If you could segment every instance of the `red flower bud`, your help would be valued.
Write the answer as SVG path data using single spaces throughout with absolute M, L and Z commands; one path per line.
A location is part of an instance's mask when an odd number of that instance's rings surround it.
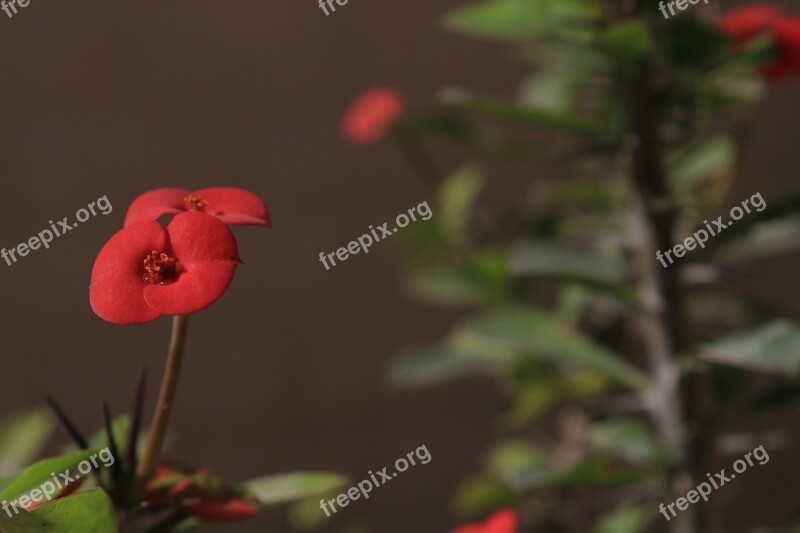
M 345 114 L 342 124 L 342 133 L 347 140 L 356 144 L 362 144 L 372 142 L 383 138 L 394 122 L 404 113 L 404 103 L 401 95 L 392 89 L 372 89 L 359 96 L 351 105 Z

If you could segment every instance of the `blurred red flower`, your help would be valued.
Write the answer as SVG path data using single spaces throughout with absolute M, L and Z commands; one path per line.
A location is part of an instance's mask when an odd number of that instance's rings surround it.
M 190 515 L 206 522 L 223 522 L 247 520 L 258 514 L 260 509 L 258 504 L 253 498 L 229 497 L 204 497 L 185 504 L 185 508 Z
M 177 188 L 164 188 L 147 192 L 135 199 L 128 210 L 125 225 L 146 221 L 154 221 L 164 214 L 176 214 L 188 211 L 200 211 L 216 217 L 226 224 L 235 225 L 271 226 L 268 210 L 263 201 L 254 194 L 242 189 L 226 187 L 204 189 L 194 192 Z
M 163 315 L 184 315 L 197 312 L 209 306 L 222 296 L 232 280 L 236 268 L 240 262 L 236 241 L 228 227 L 213 216 L 197 212 L 177 214 L 165 230 L 158 222 L 139 222 L 123 228 L 106 243 L 95 261 L 90 288 L 90 303 L 96 314 L 107 321 L 119 324 L 137 324 L 152 321 Z
M 504 509 L 497 512 L 481 524 L 474 524 L 463 526 L 450 533 L 517 533 L 519 526 L 519 519 L 517 513 L 511 509 Z
M 146 503 L 151 506 L 178 504 L 182 506 L 188 514 L 206 522 L 225 522 L 246 520 L 251 518 L 261 510 L 255 497 L 221 488 L 218 479 L 210 475 L 206 468 L 193 472 L 185 472 L 167 465 L 160 465 L 147 485 Z
M 780 7 L 772 5 L 746 6 L 727 13 L 720 22 L 720 29 L 737 44 L 741 45 L 762 34 L 769 34 L 775 42 L 776 58 L 773 62 L 762 67 L 761 72 L 766 79 L 773 80 L 779 80 L 800 72 L 800 18 L 791 16 L 783 12 Z
M 354 101 L 346 112 L 342 124 L 342 132 L 345 138 L 352 143 L 361 144 L 372 142 L 383 138 L 390 127 L 403 113 L 405 107 L 402 96 L 396 90 L 385 88 L 379 88 L 367 91 L 361 95 Z

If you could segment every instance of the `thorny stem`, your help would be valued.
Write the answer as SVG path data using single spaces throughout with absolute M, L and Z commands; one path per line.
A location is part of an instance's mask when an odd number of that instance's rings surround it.
M 656 251 L 672 249 L 677 211 L 670 197 L 669 186 L 663 163 L 659 133 L 659 119 L 653 84 L 653 67 L 651 61 L 645 61 L 637 79 L 626 79 L 623 83 L 626 109 L 635 144 L 632 153 L 632 166 L 633 176 L 640 199 L 639 218 L 642 224 L 643 240 L 638 259 L 638 288 L 643 309 L 638 323 L 650 363 L 654 386 L 648 398 L 648 403 L 661 440 L 671 457 L 669 483 L 673 493 L 687 492 L 692 483 L 692 477 L 701 466 L 697 439 L 685 439 L 684 426 L 696 420 L 694 391 L 695 383 L 689 377 L 682 385 L 678 357 L 687 347 L 685 334 L 684 297 L 680 282 L 680 264 L 675 264 L 665 268 L 657 262 Z M 675 532 L 684 533 L 702 531 L 703 519 L 698 510 L 690 508 L 671 521 Z
M 167 362 L 156 409 L 153 421 L 151 425 L 145 450 L 137 469 L 137 481 L 135 491 L 135 496 L 140 496 L 147 481 L 155 471 L 156 462 L 160 454 L 165 438 L 172 407 L 176 393 L 182 362 L 188 326 L 188 315 L 173 316 L 172 330 Z

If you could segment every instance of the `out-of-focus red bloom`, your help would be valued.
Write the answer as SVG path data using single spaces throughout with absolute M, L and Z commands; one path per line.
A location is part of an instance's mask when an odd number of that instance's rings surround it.
M 204 498 L 199 498 L 195 501 L 186 503 L 185 508 L 189 514 L 205 522 L 224 522 L 248 520 L 257 514 L 260 509 L 258 504 L 253 498 L 219 497 L 208 497 Z
M 720 29 L 733 40 L 737 45 L 741 45 L 762 34 L 769 34 L 775 42 L 776 60 L 762 67 L 761 72 L 766 79 L 779 80 L 800 72 L 800 18 L 791 16 L 783 12 L 778 6 L 770 5 L 759 5 L 741 8 L 727 13 L 720 22 Z
M 395 90 L 386 88 L 370 89 L 361 95 L 354 101 L 346 112 L 342 124 L 342 132 L 345 138 L 352 143 L 361 144 L 372 142 L 383 138 L 390 127 L 403 113 L 405 106 L 402 96 Z
M 247 225 L 272 227 L 267 207 L 262 200 L 255 195 L 243 189 L 226 187 L 204 189 L 194 192 L 177 188 L 164 188 L 147 192 L 135 199 L 128 210 L 125 225 L 146 221 L 156 221 L 161 215 L 174 214 L 189 211 L 200 211 L 214 216 L 229 225 Z
M 474 524 L 463 526 L 452 531 L 451 533 L 517 533 L 519 526 L 519 518 L 516 512 L 511 509 L 504 509 L 497 512 L 481 524 Z
M 145 500 L 149 505 L 154 506 L 180 504 L 188 514 L 206 522 L 225 522 L 246 520 L 251 518 L 259 512 L 260 508 L 255 498 L 235 491 L 224 489 L 217 478 L 210 475 L 207 469 L 202 469 L 195 472 L 185 472 L 167 465 L 160 465 L 155 474 L 147 484 Z
M 227 289 L 240 262 L 235 238 L 227 226 L 215 217 L 199 212 L 177 214 L 165 230 L 158 222 L 139 222 L 123 228 L 106 243 L 95 261 L 90 288 L 90 303 L 96 314 L 107 321 L 119 324 L 135 324 L 148 322 L 165 315 L 185 315 L 197 312 L 213 304 Z

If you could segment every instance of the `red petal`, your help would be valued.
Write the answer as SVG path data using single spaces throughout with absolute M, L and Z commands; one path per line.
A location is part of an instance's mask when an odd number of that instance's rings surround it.
M 519 528 L 519 519 L 517 513 L 511 509 L 504 509 L 494 514 L 482 524 L 475 524 L 464 526 L 452 531 L 451 533 L 517 533 Z
M 167 227 L 172 251 L 182 264 L 203 261 L 214 261 L 225 260 L 239 262 L 238 248 L 235 238 L 228 226 L 213 216 L 199 212 L 188 212 L 176 215 Z
M 191 194 L 207 202 L 203 208 L 203 212 L 216 216 L 223 222 L 227 224 L 264 226 L 271 227 L 271 224 L 267 207 L 259 197 L 243 189 L 227 187 L 218 187 L 199 190 Z
M 782 12 L 780 7 L 772 5 L 756 5 L 733 10 L 729 12 L 721 19 L 720 24 L 722 31 L 732 38 L 735 42 L 740 43 L 748 40 L 769 29 L 772 23 Z
M 163 315 L 184 315 L 196 313 L 208 307 L 217 301 L 224 294 L 232 280 L 239 261 L 225 260 L 227 261 L 213 261 L 185 262 L 181 261 L 181 265 L 185 270 L 174 283 L 166 285 L 147 285 L 144 290 L 144 298 L 148 305 Z
M 129 208 L 126 216 L 125 225 L 127 226 L 134 223 L 144 221 L 155 221 L 161 216 L 167 214 L 176 214 L 186 210 L 184 198 L 191 193 L 185 189 L 171 188 L 164 188 L 147 192 L 135 199 Z
M 259 511 L 259 507 L 254 501 L 245 499 L 213 498 L 206 498 L 185 506 L 189 514 L 207 522 L 239 521 L 249 519 L 256 515 Z
M 384 136 L 389 128 L 402 114 L 404 110 L 404 103 L 400 94 L 392 89 L 373 89 L 363 94 L 355 100 L 345 114 L 342 124 L 342 133 L 348 141 L 359 144 L 366 143 L 378 140 Z
M 778 57 L 776 61 L 766 66 L 762 70 L 762 74 L 767 78 L 773 80 L 783 79 L 800 72 L 800 19 L 787 17 L 779 20 L 774 23 L 773 34 L 776 45 Z
M 152 250 L 164 251 L 168 245 L 167 235 L 163 227 L 156 222 L 141 222 L 122 229 L 109 240 L 98 255 L 93 268 L 90 290 L 90 303 L 96 314 L 107 321 L 119 324 L 136 324 L 148 322 L 159 318 L 162 314 L 147 304 L 144 298 L 144 290 L 147 284 L 142 277 L 142 260 Z

